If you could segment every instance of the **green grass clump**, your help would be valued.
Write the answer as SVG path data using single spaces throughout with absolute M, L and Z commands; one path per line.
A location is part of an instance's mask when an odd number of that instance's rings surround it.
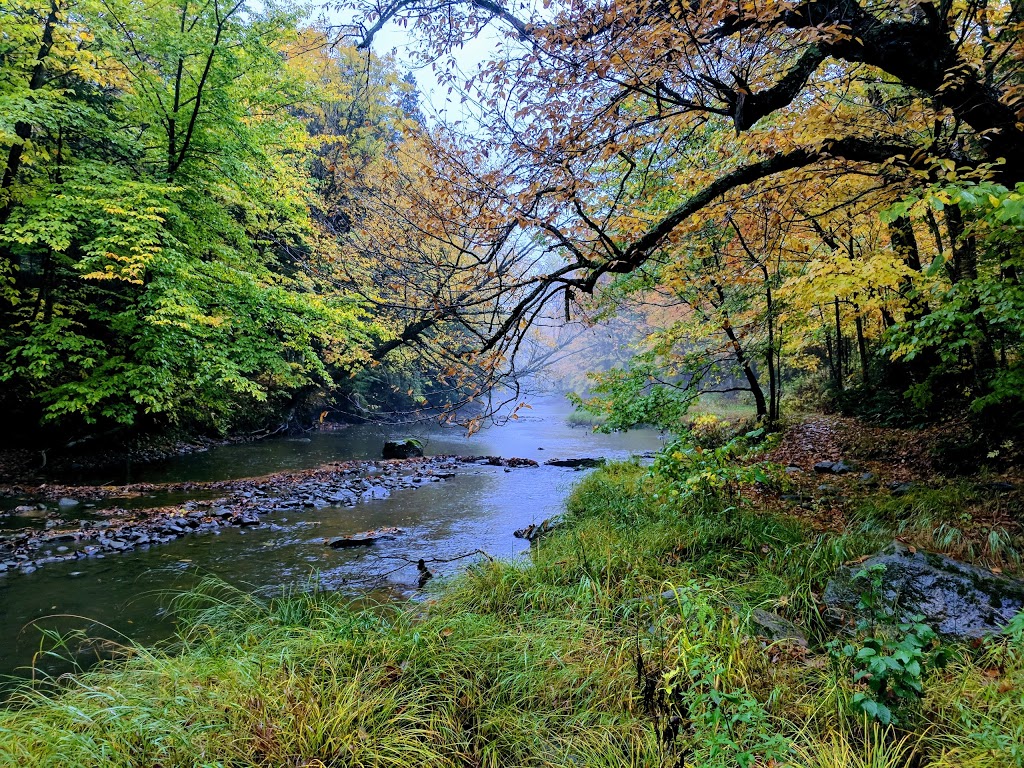
M 566 424 L 571 427 L 579 427 L 596 428 L 601 426 L 607 421 L 607 417 L 603 415 L 590 413 L 578 410 L 575 410 L 566 416 Z
M 798 520 L 718 503 L 714 496 L 679 501 L 665 481 L 636 464 L 612 464 L 583 478 L 568 501 L 563 527 L 536 544 L 530 564 L 484 561 L 437 588 L 425 604 L 361 606 L 315 590 L 266 601 L 214 583 L 178 599 L 174 606 L 184 627 L 177 647 L 158 651 L 135 649 L 103 668 L 21 691 L 0 712 L 0 766 L 83 766 L 651 766 L 849 768 L 999 768 L 1024 765 L 1024 618 L 1005 636 L 971 647 L 951 647 L 951 663 L 924 675 L 924 696 L 892 726 L 883 727 L 855 713 L 850 699 L 864 687 L 826 651 L 835 631 L 822 617 L 820 591 L 837 566 L 883 545 L 886 532 L 866 532 L 859 523 L 843 533 L 818 533 Z M 750 616 L 755 609 L 772 611 L 803 629 L 810 646 L 764 639 Z M 891 513 L 881 506 L 862 519 Z

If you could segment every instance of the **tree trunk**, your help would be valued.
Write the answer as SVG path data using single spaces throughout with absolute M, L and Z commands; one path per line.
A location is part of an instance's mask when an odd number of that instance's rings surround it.
M 864 328 L 863 317 L 859 309 L 859 305 L 854 305 L 857 340 L 862 376 L 862 384 L 866 389 L 870 389 L 868 360 Z
M 3 206 L 0 210 L 0 228 L 6 223 L 13 209 L 13 201 L 9 198 L 10 190 L 20 168 L 25 144 L 32 136 L 32 124 L 19 120 L 15 125 L 15 134 L 18 140 L 14 142 L 8 151 L 8 155 L 0 183 L 0 191 L 4 199 Z M 29 83 L 29 91 L 39 90 L 45 83 L 45 60 L 49 54 L 53 44 L 53 32 L 58 20 L 59 8 L 56 0 L 51 0 L 50 10 L 45 22 L 39 50 Z

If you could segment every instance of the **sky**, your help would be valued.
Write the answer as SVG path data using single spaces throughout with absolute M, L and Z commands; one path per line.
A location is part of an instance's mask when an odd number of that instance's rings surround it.
M 430 65 L 417 65 L 412 52 L 416 45 L 415 31 L 390 22 L 375 36 L 372 49 L 379 57 L 394 52 L 400 69 L 414 73 L 421 96 L 421 109 L 427 117 L 444 121 L 460 120 L 468 115 L 468 108 L 462 101 L 461 95 L 454 91 L 449 95 L 447 85 L 441 86 Z M 455 54 L 456 64 L 466 77 L 460 78 L 463 82 L 486 60 L 505 39 L 504 29 L 493 24 L 487 26 L 478 37 L 470 40 Z M 329 11 L 326 16 L 332 23 L 342 23 L 346 21 L 338 11 Z M 445 65 L 446 59 L 439 63 Z

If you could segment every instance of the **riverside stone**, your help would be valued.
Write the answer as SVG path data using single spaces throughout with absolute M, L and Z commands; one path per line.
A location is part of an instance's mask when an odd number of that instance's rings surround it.
M 1024 606 L 1024 583 L 954 559 L 944 555 L 917 550 L 896 542 L 859 564 L 842 567 L 827 585 L 823 598 L 832 615 L 845 621 L 851 620 L 865 586 L 862 580 L 854 580 L 855 573 L 882 565 L 881 599 L 900 622 L 918 614 L 938 633 L 951 637 L 978 638 L 1000 631 Z

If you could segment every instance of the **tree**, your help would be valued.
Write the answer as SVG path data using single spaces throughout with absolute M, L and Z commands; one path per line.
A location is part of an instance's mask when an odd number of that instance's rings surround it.
M 6 280 L 0 347 L 4 404 L 31 425 L 41 418 L 66 435 L 126 426 L 218 430 L 259 427 L 313 390 L 332 387 L 331 372 L 363 364 L 368 341 L 358 303 L 342 296 L 319 296 L 308 278 L 287 273 L 289 258 L 316 245 L 308 207 L 310 184 L 300 157 L 307 133 L 290 110 L 306 89 L 284 69 L 283 49 L 293 35 L 295 16 L 272 7 L 255 14 L 240 4 L 140 4 L 115 0 L 83 0 L 72 7 L 4 5 L 4 16 L 22 21 L 4 54 L 4 87 L 11 89 L 0 113 L 0 150 L 7 159 L 0 250 Z
M 481 0 L 436 5 L 401 1 L 367 10 L 367 39 L 389 18 L 416 24 L 430 43 L 429 55 L 441 57 L 493 19 L 507 25 L 520 40 L 505 47 L 465 85 L 482 108 L 482 133 L 437 132 L 440 152 L 467 170 L 452 192 L 484 203 L 488 214 L 546 241 L 562 262 L 541 276 L 533 273 L 520 282 L 521 294 L 483 349 L 509 349 L 525 323 L 545 302 L 572 302 L 654 262 L 673 263 L 689 252 L 685 244 L 708 219 L 737 222 L 735 245 L 752 241 L 739 214 L 778 189 L 799 189 L 820 213 L 785 219 L 775 234 L 815 244 L 826 262 L 844 249 L 857 284 L 837 285 L 820 328 L 839 386 L 849 372 L 848 338 L 857 337 L 863 377 L 872 328 L 865 312 L 878 310 L 880 326 L 914 328 L 936 308 L 920 291 L 934 254 L 921 252 L 916 236 L 932 227 L 919 211 L 890 220 L 890 242 L 880 249 L 854 234 L 847 249 L 829 233 L 843 217 L 855 223 L 857 232 L 874 232 L 869 220 L 923 186 L 950 176 L 961 185 L 988 179 L 1010 190 L 1024 175 L 1024 124 L 1020 119 L 1021 67 L 1020 8 L 1009 3 L 862 4 L 848 0 L 764 4 L 641 2 L 558 5 L 519 19 L 509 7 Z M 980 386 L 992 386 L 985 369 L 996 359 L 984 313 L 975 312 L 980 342 L 973 355 Z M 971 265 L 970 221 L 957 222 L 946 216 L 947 241 L 963 264 Z M 936 358 L 929 352 L 907 367 L 907 383 L 922 383 Z M 816 258 L 804 265 L 804 274 L 824 276 Z M 761 258 L 753 248 L 746 255 L 750 265 Z M 870 196 L 873 208 L 865 213 L 862 201 Z

